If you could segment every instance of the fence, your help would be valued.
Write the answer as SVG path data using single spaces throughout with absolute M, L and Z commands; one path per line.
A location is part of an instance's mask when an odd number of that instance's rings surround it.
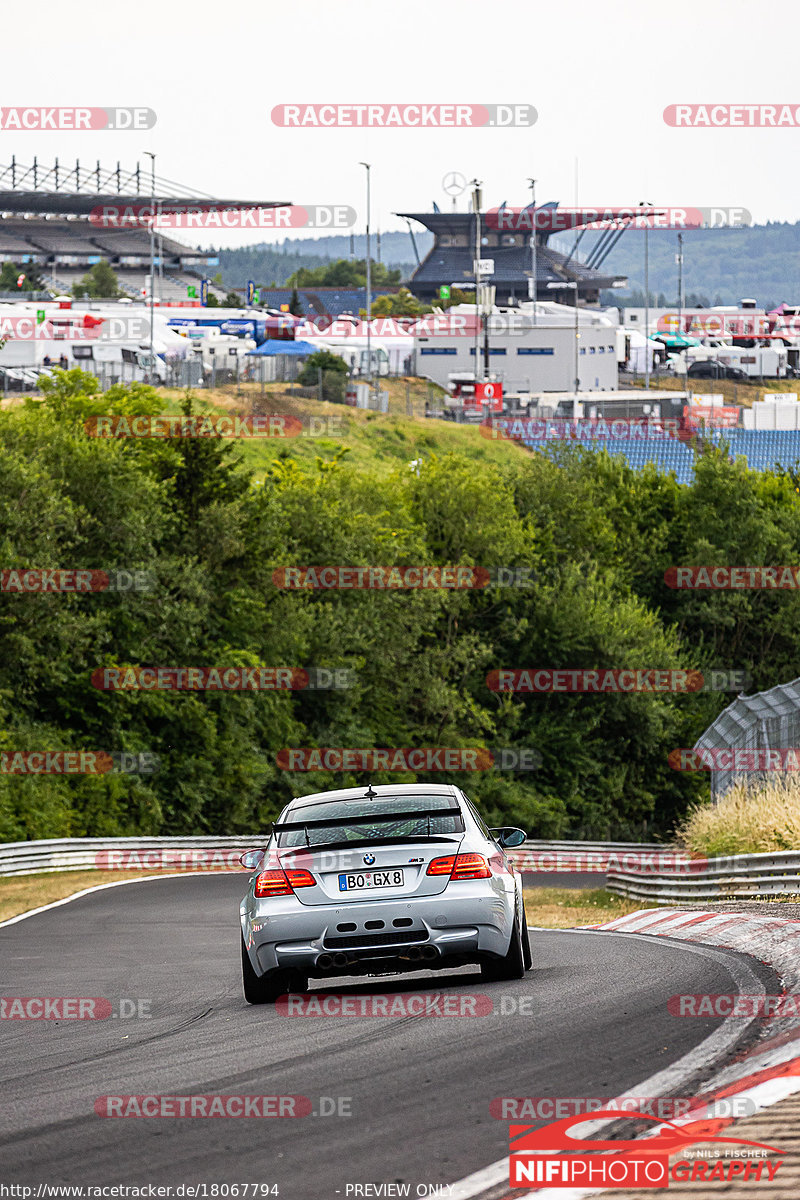
M 691 860 L 657 843 L 587 842 L 550 841 L 531 839 L 510 853 L 517 870 L 556 873 L 578 870 L 607 874 L 607 889 L 619 896 L 652 904 L 699 903 L 732 899 L 774 899 L 800 895 L 800 851 L 731 856 L 709 860 Z M 264 847 L 270 835 L 262 833 L 245 836 L 95 838 L 58 839 L 0 844 L 0 877 L 105 869 L 176 870 L 240 870 L 238 856 L 246 850 Z
M 0 877 L 26 874 L 74 871 L 113 867 L 118 860 L 107 856 L 124 854 L 128 864 L 136 865 L 136 855 L 144 868 L 157 862 L 163 867 L 180 866 L 185 869 L 195 861 L 199 867 L 209 860 L 208 854 L 219 851 L 230 867 L 236 867 L 239 854 L 246 850 L 265 846 L 270 834 L 261 833 L 244 836 L 94 838 L 67 838 L 0 844 Z M 607 862 L 610 855 L 649 853 L 653 851 L 664 851 L 665 847 L 649 843 L 631 843 L 553 842 L 541 840 L 530 840 L 509 853 L 521 871 L 532 868 L 525 866 L 531 855 L 553 855 L 555 861 L 567 864 L 576 853 L 596 855 L 599 862 Z M 563 864 L 562 870 L 573 869 Z M 606 869 L 595 865 L 594 870 Z
M 200 869 L 215 865 L 213 852 L 220 852 L 220 865 L 227 865 L 229 870 L 237 865 L 238 855 L 246 850 L 263 847 L 268 839 L 267 833 L 250 836 L 222 837 L 155 837 L 58 839 L 0 844 L 0 877 L 42 873 L 111 869 L 120 863 L 120 858 L 108 857 L 121 854 L 128 869 L 136 868 L 137 855 L 143 870 L 152 867 L 189 869 L 194 863 Z
M 662 869 L 656 876 L 638 871 L 609 871 L 606 885 L 608 890 L 622 897 L 658 904 L 691 903 L 744 899 L 774 899 L 800 895 L 800 851 L 776 853 L 744 854 L 691 862 L 691 871 Z
M 800 677 L 790 682 L 751 696 L 739 696 L 714 721 L 695 743 L 694 750 L 720 751 L 732 749 L 753 750 L 781 749 L 800 746 Z M 775 769 L 767 773 L 732 769 L 711 769 L 710 774 L 711 795 L 714 802 L 737 781 L 744 780 L 750 783 L 762 782 L 766 777 L 776 777 Z M 778 772 L 779 777 L 786 778 L 786 772 Z
M 306 362 L 290 355 L 258 356 L 233 354 L 205 355 L 197 354 L 188 359 L 161 361 L 155 374 L 139 361 L 102 361 L 83 356 L 78 360 L 63 359 L 44 366 L 0 366 L 0 391 L 5 398 L 10 394 L 28 395 L 40 392 L 40 379 L 50 376 L 54 368 L 69 369 L 77 367 L 96 377 L 101 393 L 118 384 L 141 382 L 157 387 L 214 389 L 245 384 L 258 385 L 264 395 L 268 383 L 288 383 L 290 392 L 301 386 L 298 382 Z M 348 383 L 365 377 L 339 371 L 317 369 L 315 380 L 306 394 L 336 403 L 344 403 Z M 376 378 L 376 382 L 396 375 L 388 372 Z M 431 396 L 440 390 L 430 387 Z

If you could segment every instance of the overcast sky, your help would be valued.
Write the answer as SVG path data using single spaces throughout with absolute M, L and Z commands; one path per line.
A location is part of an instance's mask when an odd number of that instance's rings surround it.
M 537 177 L 537 200 L 605 206 L 649 201 L 664 206 L 742 206 L 758 221 L 800 219 L 800 128 L 675 129 L 664 123 L 663 110 L 672 103 L 800 104 L 796 67 L 800 12 L 788 3 L 772 16 L 741 0 L 702 7 L 684 0 L 665 5 L 630 0 L 505 4 L 408 0 L 394 6 L 370 0 L 227 6 L 200 0 L 186 6 L 143 0 L 133 7 L 110 3 L 81 12 L 55 0 L 7 8 L 3 16 L 3 105 L 147 106 L 158 113 L 150 132 L 0 132 L 0 163 L 32 160 L 134 165 L 147 149 L 156 152 L 158 174 L 216 196 L 353 206 L 358 212 L 357 232 L 363 231 L 365 161 L 372 163 L 372 224 L 384 230 L 406 227 L 393 213 L 452 206 L 441 181 L 449 171 L 483 180 L 485 206 L 528 202 L 527 178 Z M 533 128 L 391 129 L 292 129 L 275 127 L 270 114 L 276 104 L 324 103 L 531 103 L 539 114 Z M 232 231 L 207 237 L 174 233 L 178 240 L 229 245 L 283 240 L 284 234 Z M 297 237 L 327 232 L 300 228 Z

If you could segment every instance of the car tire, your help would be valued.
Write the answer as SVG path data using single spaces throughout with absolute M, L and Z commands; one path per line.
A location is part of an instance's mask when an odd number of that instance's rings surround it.
M 245 1000 L 252 1005 L 275 1003 L 280 996 L 292 992 L 306 992 L 308 985 L 308 978 L 298 972 L 279 969 L 266 972 L 261 976 L 257 975 L 253 968 L 242 935 L 241 942 L 242 972 L 243 989 Z
M 492 960 L 481 964 L 481 973 L 483 978 L 492 982 L 519 979 L 523 978 L 527 970 L 522 939 L 518 920 L 515 915 L 509 948 L 505 957 Z
M 527 918 L 523 906 L 523 916 L 522 939 L 524 967 L 526 971 L 532 969 L 532 954 L 529 937 L 527 923 Z

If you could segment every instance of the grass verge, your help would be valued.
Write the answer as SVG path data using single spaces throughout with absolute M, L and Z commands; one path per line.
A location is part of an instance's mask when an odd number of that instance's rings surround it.
M 584 925 L 604 923 L 647 906 L 645 902 L 628 900 L 601 889 L 583 890 L 551 887 L 524 889 L 524 900 L 528 924 L 549 928 L 567 928 Z
M 88 870 L 62 873 L 41 873 L 0 879 L 0 922 L 100 884 L 136 879 L 162 877 L 163 872 L 141 871 Z M 642 903 L 625 900 L 601 889 L 579 890 L 560 888 L 535 888 L 524 890 L 525 904 L 529 924 L 553 928 L 567 928 L 577 925 L 601 923 L 643 907 Z
M 424 418 L 425 381 L 394 379 L 381 382 L 389 393 L 389 412 L 385 414 L 324 402 L 291 391 L 288 384 L 245 384 L 217 390 L 198 389 L 193 392 L 196 411 L 242 415 L 277 414 L 298 417 L 305 423 L 301 435 L 284 438 L 241 439 L 237 447 L 246 466 L 260 483 L 276 459 L 311 465 L 318 459 L 325 463 L 340 457 L 347 466 L 384 475 L 398 469 L 408 469 L 412 461 L 454 452 L 478 461 L 498 464 L 527 457 L 529 452 L 517 443 L 500 437 L 491 439 L 478 426 Z M 163 414 L 178 414 L 184 393 L 174 389 L 163 389 Z
M 45 873 L 0 878 L 0 922 L 23 913 L 71 896 L 88 888 L 106 883 L 119 882 L 150 877 L 157 878 L 170 872 L 89 869 L 84 871 Z
M 724 855 L 792 851 L 800 850 L 800 781 L 790 779 L 786 782 L 776 781 L 753 785 L 742 783 L 736 784 L 723 794 L 718 803 L 697 805 L 689 813 L 678 831 L 678 840 L 691 854 L 712 857 Z

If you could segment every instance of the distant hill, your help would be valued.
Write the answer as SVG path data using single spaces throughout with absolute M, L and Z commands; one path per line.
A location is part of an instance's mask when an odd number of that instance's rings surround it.
M 800 303 L 800 226 L 799 222 L 770 224 L 734 229 L 716 229 L 689 231 L 683 237 L 683 276 L 685 293 L 702 296 L 708 304 L 733 304 L 744 298 L 755 298 L 760 308 L 774 308 L 782 302 Z M 677 300 L 677 232 L 651 231 L 649 235 L 649 288 L 656 299 L 662 294 L 667 305 Z M 644 232 L 627 231 L 603 263 L 603 271 L 627 276 L 629 290 L 644 293 Z M 587 233 L 580 245 L 581 257 L 587 255 L 600 233 Z M 625 294 L 622 290 L 603 294 L 612 304 L 618 304 Z
M 287 240 L 282 244 L 266 244 L 236 249 L 221 249 L 215 252 L 219 257 L 223 282 L 229 287 L 242 287 L 249 278 L 262 285 L 283 285 L 291 274 L 301 267 L 314 268 L 351 255 L 351 244 L 349 234 L 311 239 Z M 416 264 L 412 243 L 408 232 L 395 231 L 381 235 L 379 257 L 376 234 L 371 237 L 371 255 L 388 266 L 401 268 L 405 280 L 413 271 Z M 432 243 L 432 235 L 426 232 L 414 234 L 421 259 L 427 253 Z M 366 253 L 366 238 L 362 235 L 353 237 L 353 250 L 355 258 L 364 258 Z
M 746 297 L 756 298 L 760 308 L 773 308 L 783 301 L 800 303 L 800 223 L 777 223 L 734 229 L 689 230 L 684 236 L 684 293 L 703 297 L 709 304 L 733 304 Z M 218 250 L 224 284 L 242 287 L 248 278 L 264 285 L 282 285 L 298 267 L 317 267 L 335 259 L 365 256 L 365 236 L 354 236 L 352 252 L 349 235 L 338 235 L 230 250 Z M 618 305 L 628 294 L 644 291 L 644 232 L 627 230 L 602 265 L 605 272 L 628 276 L 628 289 L 606 293 L 603 298 Z M 655 302 L 661 294 L 668 305 L 677 299 L 677 232 L 650 231 L 649 240 L 649 284 Z M 416 262 L 409 232 L 394 231 L 381 234 L 380 261 L 389 266 L 400 267 L 406 280 L 413 272 Z M 418 253 L 423 259 L 432 244 L 432 235 L 426 231 L 414 232 Z M 585 260 L 601 233 L 587 233 L 580 243 L 580 257 Z M 551 244 L 562 246 L 572 244 L 563 236 Z M 372 254 L 377 259 L 377 237 L 372 237 Z

